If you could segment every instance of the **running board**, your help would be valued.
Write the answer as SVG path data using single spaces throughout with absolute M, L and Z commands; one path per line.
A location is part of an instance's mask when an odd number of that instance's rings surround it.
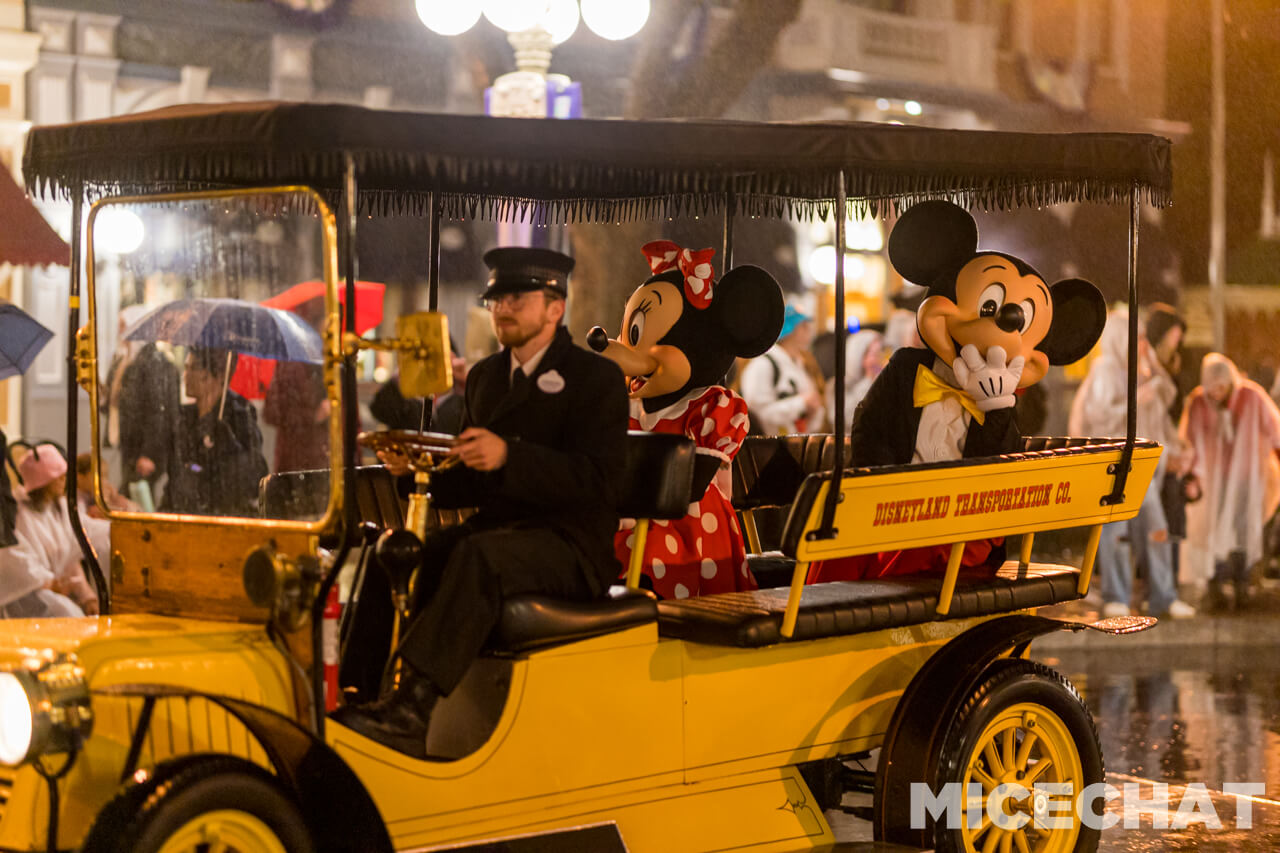
M 1092 622 L 1057 620 L 1063 629 L 1074 631 L 1089 629 L 1104 633 L 1115 635 L 1131 634 L 1143 631 L 1155 626 L 1158 620 L 1154 617 L 1146 616 L 1116 616 L 1102 619 Z

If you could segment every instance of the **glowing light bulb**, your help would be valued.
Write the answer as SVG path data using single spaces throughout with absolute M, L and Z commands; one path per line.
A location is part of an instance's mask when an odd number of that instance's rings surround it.
M 628 38 L 640 31 L 647 21 L 650 13 L 650 0 L 582 0 L 581 7 L 582 18 L 593 32 L 603 38 L 610 40 L 620 40 Z
M 416 0 L 415 6 L 419 18 L 426 27 L 437 34 L 448 36 L 458 35 L 465 32 L 477 23 L 481 14 L 481 7 L 478 0 Z

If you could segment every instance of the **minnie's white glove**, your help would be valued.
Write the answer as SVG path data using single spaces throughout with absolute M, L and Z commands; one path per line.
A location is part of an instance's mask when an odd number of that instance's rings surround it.
M 972 396 L 979 410 L 985 412 L 1014 406 L 1016 402 L 1015 394 L 1025 362 L 1021 355 L 1006 363 L 1007 353 L 1001 346 L 989 347 L 985 361 L 975 345 L 969 344 L 960 349 L 960 356 L 953 361 L 952 368 L 960 387 Z

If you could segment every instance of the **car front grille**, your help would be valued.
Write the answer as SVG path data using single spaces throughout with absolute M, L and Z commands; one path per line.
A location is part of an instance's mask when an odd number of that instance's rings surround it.
M 0 821 L 3 820 L 8 805 L 17 771 L 16 769 L 5 767 L 0 767 Z

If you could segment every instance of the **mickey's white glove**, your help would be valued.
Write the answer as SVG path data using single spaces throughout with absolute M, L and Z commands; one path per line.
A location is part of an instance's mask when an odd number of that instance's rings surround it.
M 1001 346 L 990 346 L 985 361 L 975 345 L 969 344 L 960 349 L 960 356 L 953 361 L 952 368 L 960 387 L 972 396 L 979 410 L 985 412 L 1014 406 L 1016 402 L 1015 392 L 1026 360 L 1020 355 L 1006 363 L 1007 353 Z

